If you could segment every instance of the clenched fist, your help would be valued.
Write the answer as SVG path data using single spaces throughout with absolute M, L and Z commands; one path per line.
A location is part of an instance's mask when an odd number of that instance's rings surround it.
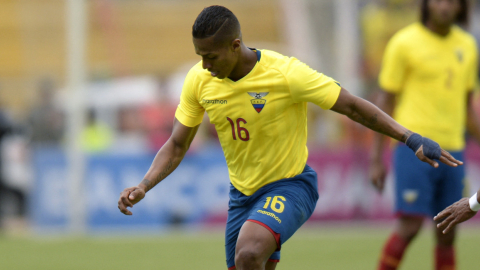
M 127 209 L 127 207 L 133 207 L 133 205 L 137 203 L 145 197 L 145 193 L 146 193 L 144 188 L 136 186 L 137 187 L 130 187 L 125 189 L 120 193 L 120 197 L 118 203 L 118 207 L 121 212 L 126 215 L 132 215 L 132 212 Z

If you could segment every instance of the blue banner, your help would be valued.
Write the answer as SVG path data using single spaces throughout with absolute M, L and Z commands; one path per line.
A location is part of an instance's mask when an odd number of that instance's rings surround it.
M 218 147 L 186 155 L 179 167 L 166 179 L 149 192 L 145 198 L 131 209 L 133 216 L 125 216 L 118 210 L 117 205 L 120 192 L 125 188 L 137 185 L 143 178 L 153 160 L 153 155 L 124 156 L 112 155 L 91 156 L 87 158 L 87 162 L 84 185 L 84 198 L 87 216 L 87 226 L 89 230 L 131 229 L 135 227 L 146 229 L 156 229 L 169 224 L 195 224 L 223 212 L 225 216 L 228 208 L 228 194 L 229 186 L 228 171 L 222 150 Z M 35 184 L 30 203 L 30 211 L 34 226 L 38 230 L 61 230 L 67 228 L 69 207 L 67 169 L 66 154 L 58 149 L 38 149 L 34 152 L 33 159 L 35 174 Z

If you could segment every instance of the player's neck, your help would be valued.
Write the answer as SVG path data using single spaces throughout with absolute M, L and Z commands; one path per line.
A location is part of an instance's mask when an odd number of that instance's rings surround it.
M 251 50 L 243 44 L 242 45 L 241 50 L 241 54 L 238 60 L 237 64 L 231 73 L 231 74 L 227 77 L 233 81 L 237 81 L 241 79 L 247 75 L 254 67 L 256 64 L 257 60 L 257 56 L 255 52 Z
M 428 29 L 436 34 L 444 37 L 448 35 L 450 33 L 451 29 L 451 25 L 445 26 L 440 25 L 436 24 L 431 21 L 427 21 L 425 24 L 425 25 Z

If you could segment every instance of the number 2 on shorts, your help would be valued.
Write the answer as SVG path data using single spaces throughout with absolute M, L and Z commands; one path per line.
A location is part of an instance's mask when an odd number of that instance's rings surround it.
M 265 204 L 263 208 L 267 210 L 268 206 L 270 203 L 271 201 L 271 206 L 270 206 L 272 210 L 278 213 L 282 213 L 284 210 L 284 203 L 281 201 L 286 201 L 286 199 L 282 196 L 274 196 L 272 201 L 272 197 L 267 197 L 266 203 Z

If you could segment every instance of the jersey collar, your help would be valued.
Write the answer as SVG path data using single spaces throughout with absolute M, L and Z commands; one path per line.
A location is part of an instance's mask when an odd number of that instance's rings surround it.
M 260 62 L 261 56 L 261 51 L 255 48 L 252 48 L 248 47 L 249 49 L 255 52 L 256 52 L 257 56 L 257 62 Z
M 256 70 L 259 62 L 260 62 L 261 58 L 261 51 L 255 48 L 251 48 L 249 47 L 247 48 L 255 52 L 256 52 L 257 58 L 257 62 L 253 68 L 249 73 L 239 80 L 237 81 L 233 81 L 227 77 L 227 78 L 224 79 L 224 81 L 232 85 L 237 85 L 248 78 L 248 77 L 252 76 L 251 74 L 255 73 Z

